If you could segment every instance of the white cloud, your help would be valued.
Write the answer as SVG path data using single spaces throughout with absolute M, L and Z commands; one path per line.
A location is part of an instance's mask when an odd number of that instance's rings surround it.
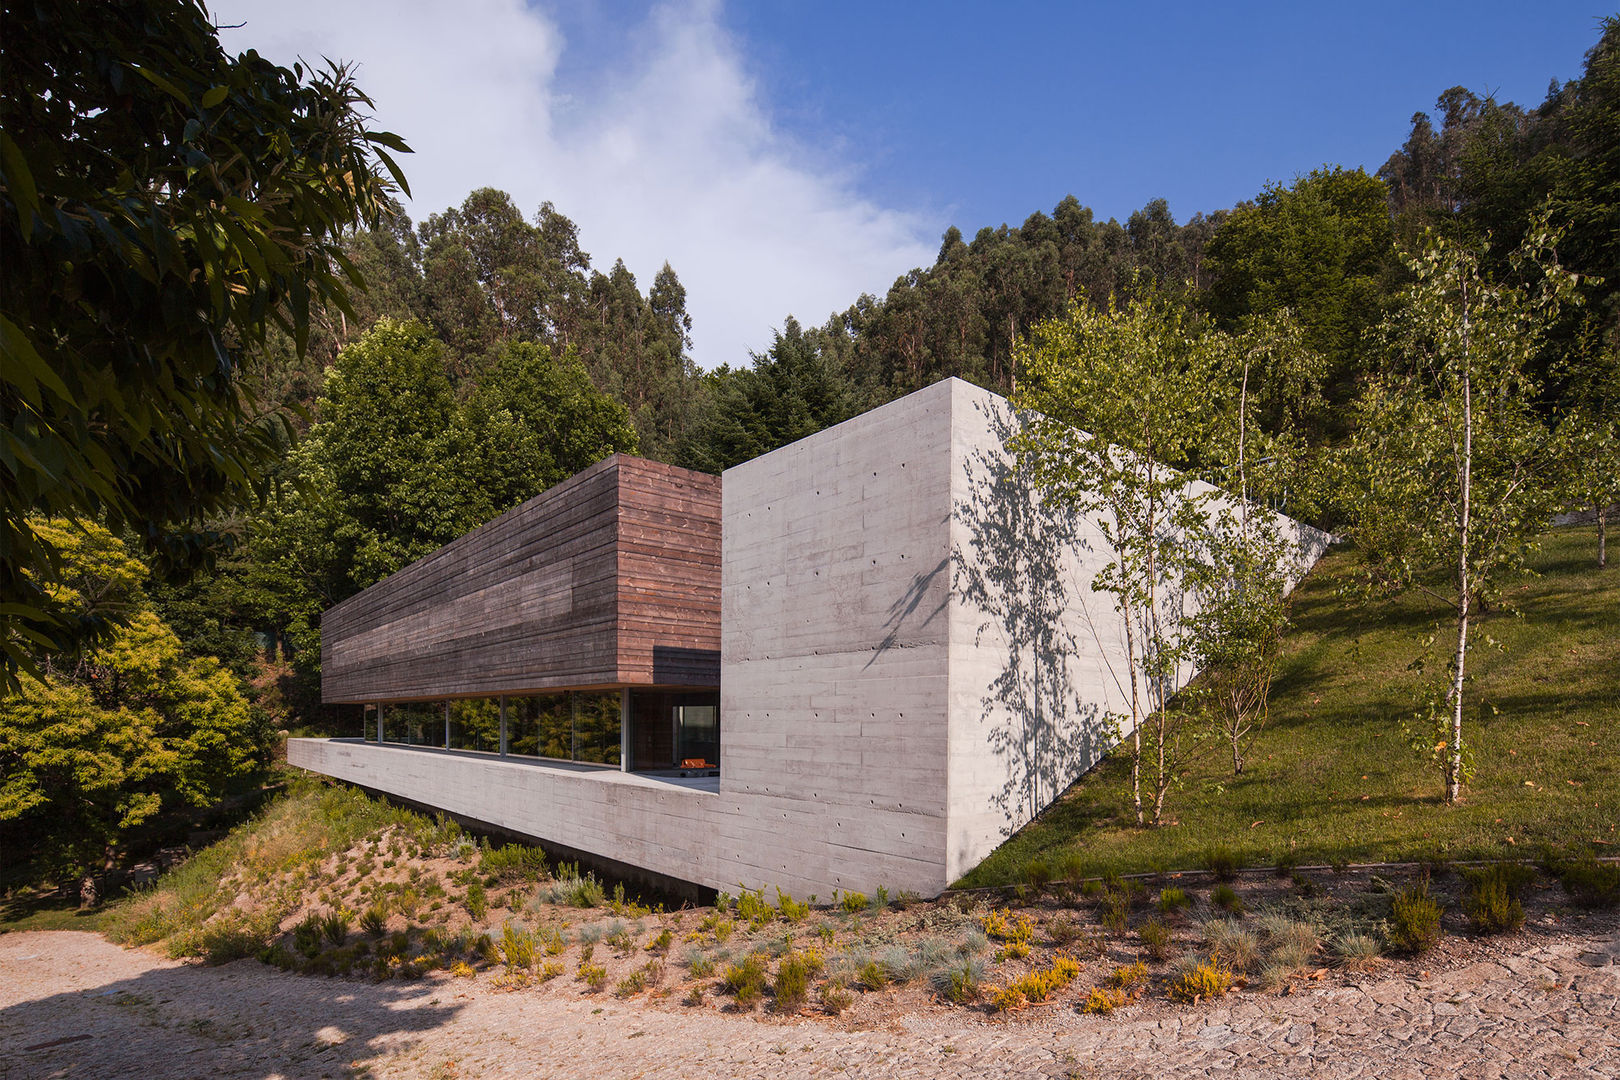
M 582 245 L 604 271 L 621 256 L 645 288 L 665 259 L 675 267 L 688 291 L 696 359 L 705 366 L 745 362 L 748 350 L 760 350 L 788 312 L 816 324 L 866 291 L 882 294 L 897 275 L 932 260 L 931 221 L 863 199 L 850 164 L 818 160 L 774 126 L 717 11 L 706 5 L 659 8 L 625 34 L 630 46 L 621 70 L 586 97 L 569 97 L 556 86 L 558 61 L 568 46 L 554 20 L 516 0 L 465 0 L 452 4 L 420 0 L 218 0 L 213 9 L 221 25 L 244 24 L 221 35 L 230 50 L 252 47 L 278 62 L 326 57 L 358 64 L 357 81 L 376 101 L 377 122 L 405 138 L 416 151 L 402 162 L 414 193 L 408 209 L 417 221 L 459 201 L 476 186 L 506 189 L 528 214 L 548 199 L 580 226 Z

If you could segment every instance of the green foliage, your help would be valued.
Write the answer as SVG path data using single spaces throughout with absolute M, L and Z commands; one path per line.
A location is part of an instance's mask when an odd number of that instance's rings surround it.
M 686 467 L 716 473 L 852 417 L 860 409 L 844 374 L 816 348 L 816 335 L 807 333 L 790 316 L 766 353 L 753 355 L 750 367 L 734 369 L 724 365 L 702 377 L 706 403 L 677 458 Z
M 1357 434 L 1345 458 L 1351 515 L 1346 532 L 1366 554 L 1370 590 L 1417 588 L 1448 606 L 1455 634 L 1443 676 L 1431 685 L 1410 738 L 1443 768 L 1448 802 L 1459 800 L 1469 766 L 1463 735 L 1470 625 L 1482 600 L 1491 599 L 1505 577 L 1522 570 L 1528 551 L 1561 501 L 1561 452 L 1553 433 L 1535 412 L 1538 385 L 1529 368 L 1571 287 L 1571 277 L 1558 266 L 1552 250 L 1559 236 L 1544 225 L 1530 232 L 1515 259 L 1515 269 L 1535 279 L 1535 290 L 1484 276 L 1479 251 L 1434 235 L 1423 253 L 1407 260 L 1415 280 L 1403 295 L 1403 307 L 1383 327 L 1397 365 L 1369 388 L 1357 408 Z
M 8 600 L 0 624 L 6 687 L 38 655 L 73 650 L 92 629 L 56 607 L 48 595 L 59 553 L 34 527 L 37 514 L 131 530 L 152 548 L 160 571 L 191 569 L 225 545 L 225 535 L 200 522 L 254 501 L 284 444 L 287 425 L 257 402 L 240 353 L 263 344 L 273 324 L 304 345 L 313 313 L 326 304 L 345 309 L 352 281 L 339 239 L 345 228 L 380 221 L 393 180 L 403 183 L 387 151 L 408 149 L 396 136 L 366 127 L 367 100 L 342 66 L 315 72 L 277 67 L 252 51 L 233 57 L 221 48 L 211 14 L 195 0 L 155 0 L 138 4 L 69 3 L 8 8 L 3 20 L 7 59 L 0 92 L 0 241 L 8 267 L 0 285 L 0 591 Z
M 503 884 L 536 880 L 546 873 L 547 861 L 544 853 L 540 848 L 526 844 L 507 844 L 497 848 L 485 847 L 479 861 L 479 869 Z
M 1212 905 L 1231 914 L 1243 914 L 1244 906 L 1240 897 L 1232 886 L 1224 884 L 1215 886 L 1211 891 L 1210 901 Z
M 748 955 L 741 961 L 728 965 L 722 977 L 722 984 L 725 990 L 733 995 L 739 1008 L 749 1009 L 760 1001 L 766 984 L 765 960 L 763 955 L 756 952 Z
M 1435 614 L 1428 598 L 1412 590 L 1367 605 L 1345 604 L 1342 593 L 1363 575 L 1359 551 L 1332 549 L 1291 596 L 1291 626 L 1281 641 L 1270 723 L 1250 747 L 1243 780 L 1236 782 L 1219 754 L 1193 760 L 1176 796 L 1178 827 L 1143 831 L 1134 827 L 1130 806 L 1129 746 L 1119 747 L 1031 824 L 1012 837 L 959 883 L 963 887 L 1008 887 L 1023 880 L 1023 867 L 1036 856 L 1084 850 L 1090 873 L 1162 871 L 1200 867 L 1210 846 L 1229 846 L 1249 865 L 1419 861 L 1439 853 L 1453 860 L 1512 859 L 1545 846 L 1563 849 L 1576 838 L 1608 839 L 1614 805 L 1620 805 L 1620 744 L 1604 735 L 1614 725 L 1611 670 L 1620 669 L 1620 575 L 1592 567 L 1593 526 L 1551 529 L 1529 554 L 1531 575 L 1511 586 L 1512 611 L 1498 607 L 1486 616 L 1485 631 L 1503 646 L 1472 655 L 1470 696 L 1499 706 L 1481 709 L 1474 733 L 1480 759 L 1467 800 L 1448 808 L 1423 793 L 1433 788 L 1430 766 L 1396 738 L 1390 719 L 1411 707 L 1413 636 L 1431 625 Z
M 791 951 L 779 963 L 773 987 L 774 1008 L 776 1012 L 790 1015 L 799 1011 L 807 1003 L 810 980 L 823 967 L 820 955 L 812 950 L 808 952 Z
M 0 699 L 0 823 L 14 838 L 15 850 L 35 859 L 38 873 L 69 878 L 101 864 L 117 852 L 130 832 L 166 810 L 210 805 L 255 775 L 267 763 L 271 733 L 245 699 L 238 679 L 211 658 L 185 657 L 178 637 L 147 606 L 138 585 L 146 570 L 101 526 L 37 521 L 32 527 L 60 554 L 60 579 L 50 587 L 54 604 L 85 619 L 117 618 L 103 642 L 71 665 L 48 665 L 40 677 L 22 673 L 15 690 Z
M 1428 882 L 1425 880 L 1396 894 L 1393 899 L 1387 937 L 1390 946 L 1398 952 L 1416 955 L 1425 952 L 1440 940 L 1441 932 L 1440 922 L 1444 907 L 1429 894 Z
M 1205 856 L 1205 864 L 1217 881 L 1228 882 L 1235 879 L 1238 866 L 1238 858 L 1235 852 L 1229 847 L 1223 845 L 1210 848 Z
M 1164 888 L 1161 892 L 1157 902 L 1158 909 L 1165 914 L 1173 914 L 1187 909 L 1191 903 L 1191 899 L 1183 888 L 1173 886 Z
M 1584 906 L 1596 908 L 1611 908 L 1620 903 L 1620 866 L 1601 863 L 1589 857 L 1564 863 L 1557 868 L 1560 883 L 1572 899 Z
M 481 921 L 488 915 L 488 897 L 485 885 L 479 881 L 473 881 L 467 886 L 464 898 L 464 904 L 469 914 L 474 921 Z
M 1328 358 L 1327 393 L 1311 411 L 1311 421 L 1328 432 L 1342 432 L 1344 409 L 1353 398 L 1361 353 L 1391 294 L 1390 284 L 1399 272 L 1384 183 L 1362 171 L 1334 167 L 1314 170 L 1288 186 L 1269 184 L 1256 199 L 1233 210 L 1211 240 L 1206 258 L 1212 279 L 1208 295 L 1209 308 L 1223 326 L 1235 330 L 1245 318 L 1290 312 L 1301 322 L 1307 347 Z M 1268 403 L 1267 423 L 1274 428 L 1284 420 L 1281 403 Z
M 1138 933 L 1144 947 L 1153 960 L 1160 961 L 1165 960 L 1172 935 L 1168 927 L 1156 918 L 1151 918 L 1138 927 Z
M 1525 916 L 1522 900 L 1523 891 L 1535 878 L 1535 870 L 1520 864 L 1496 863 L 1482 868 L 1462 871 L 1466 886 L 1462 906 L 1474 930 L 1487 934 L 1519 929 L 1524 924 Z

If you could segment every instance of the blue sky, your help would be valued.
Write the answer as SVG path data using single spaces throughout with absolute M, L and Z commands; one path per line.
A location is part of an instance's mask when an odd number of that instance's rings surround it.
M 225 41 L 284 59 L 325 55 L 356 61 L 382 121 L 414 144 L 412 217 L 420 219 L 485 184 L 506 188 L 528 212 L 546 198 L 575 220 L 599 268 L 620 255 L 645 284 L 667 258 L 687 284 L 699 363 L 745 362 L 789 312 L 814 322 L 931 258 L 944 228 L 1016 223 L 1072 193 L 1103 217 L 1124 217 L 1153 197 L 1166 197 L 1177 220 L 1230 205 L 1326 162 L 1375 170 L 1405 138 L 1411 116 L 1453 84 L 1534 106 L 1551 80 L 1577 76 L 1605 9 L 1585 3 L 1357 4 L 881 5 L 840 2 L 524 4 L 523 0 L 469 0 L 454 6 L 422 0 L 221 0 L 221 22 L 246 22 Z

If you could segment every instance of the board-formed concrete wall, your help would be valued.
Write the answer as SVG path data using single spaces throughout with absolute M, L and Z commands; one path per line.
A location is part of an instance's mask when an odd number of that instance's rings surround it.
M 909 889 L 932 896 L 946 887 L 1057 797 L 1105 752 L 1113 736 L 1105 717 L 1125 709 L 1123 630 L 1109 597 L 1090 588 L 1107 555 L 1096 522 L 1047 509 L 1005 448 L 1019 421 L 1006 400 L 951 378 L 727 471 L 721 489 L 721 775 L 715 788 L 677 785 L 646 777 L 390 746 L 294 739 L 289 761 L 551 842 L 717 889 L 772 887 L 828 899 L 835 890 Z M 1287 521 L 1301 545 L 1300 572 L 1322 552 L 1327 536 Z

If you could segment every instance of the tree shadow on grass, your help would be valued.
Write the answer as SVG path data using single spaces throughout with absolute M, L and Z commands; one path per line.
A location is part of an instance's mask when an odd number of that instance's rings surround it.
M 217 967 L 184 966 L 156 968 L 132 978 L 99 980 L 90 972 L 73 989 L 0 1007 L 0 1046 L 5 1048 L 7 1078 L 55 1077 L 254 1078 L 293 1076 L 350 1076 L 353 1062 L 404 1050 L 453 1020 L 463 1006 L 440 1001 L 454 998 L 452 986 L 437 980 L 371 982 L 283 973 L 251 959 Z M 7 998 L 25 997 L 29 982 L 43 977 L 53 963 L 49 936 L 18 934 L 0 946 L 0 978 L 14 985 Z

